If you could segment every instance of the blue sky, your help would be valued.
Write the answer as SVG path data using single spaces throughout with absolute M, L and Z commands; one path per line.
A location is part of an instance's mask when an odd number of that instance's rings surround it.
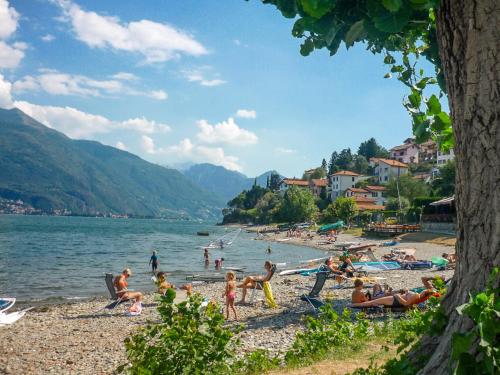
M 292 20 L 285 19 L 275 8 L 254 0 L 171 0 L 140 2 L 136 1 L 0 0 L 0 107 L 17 106 L 45 124 L 63 132 L 72 138 L 91 139 L 127 150 L 153 162 L 164 165 L 209 162 L 240 171 L 252 177 L 273 168 L 288 176 L 300 176 L 303 170 L 316 166 L 334 150 L 350 147 L 355 151 L 361 142 L 373 136 L 385 147 L 393 147 L 411 135 L 410 119 L 401 104 L 405 89 L 398 81 L 382 79 L 386 69 L 380 56 L 375 56 L 358 46 L 330 57 L 326 51 L 317 51 L 307 58 L 299 54 L 300 40 L 291 37 Z

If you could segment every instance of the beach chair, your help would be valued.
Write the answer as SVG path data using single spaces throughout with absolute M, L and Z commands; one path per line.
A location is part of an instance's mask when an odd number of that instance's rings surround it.
M 277 268 L 278 267 L 274 264 L 273 263 L 270 274 L 265 280 L 259 281 L 256 282 L 256 286 L 252 289 L 252 293 L 250 299 L 250 304 L 253 304 L 255 296 L 256 290 L 262 290 L 263 292 L 264 286 L 264 282 L 269 282 L 272 278 L 274 275 Z
M 111 310 L 123 303 L 129 301 L 129 299 L 121 297 L 118 297 L 114 284 L 114 278 L 113 274 L 109 273 L 105 273 L 105 282 L 107 287 L 110 294 L 110 298 L 114 301 L 109 304 L 105 306 L 102 310 L 106 309 Z M 132 290 L 127 290 L 130 291 Z
M 305 302 L 309 303 L 314 311 L 318 310 L 320 307 L 324 305 L 324 302 L 319 299 L 319 295 L 324 286 L 327 279 L 330 278 L 331 272 L 325 271 L 321 271 L 316 273 L 316 281 L 308 295 L 301 295 L 300 299 Z

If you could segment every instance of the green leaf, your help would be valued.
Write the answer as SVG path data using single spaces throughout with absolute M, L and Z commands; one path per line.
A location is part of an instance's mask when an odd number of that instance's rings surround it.
M 286 18 L 293 18 L 297 15 L 298 11 L 297 4 L 295 0 L 277 0 L 276 4 L 277 8 L 281 11 L 282 15 Z
M 371 18 L 376 28 L 377 29 L 383 32 L 390 33 L 397 33 L 403 29 L 408 23 L 410 19 L 411 11 L 410 7 L 402 7 L 396 12 L 391 12 L 384 7 L 378 0 L 367 0 L 367 10 L 368 14 Z
M 387 54 L 384 59 L 384 63 L 387 64 L 394 64 L 396 61 L 392 55 L 388 54 Z
M 469 350 L 476 335 L 472 333 L 454 333 L 452 336 L 452 359 L 457 360 L 462 353 L 466 353 Z
M 384 78 L 388 79 L 392 78 L 392 75 L 390 73 L 386 73 L 384 76 Z
M 307 38 L 303 43 L 300 48 L 300 52 L 302 56 L 308 56 L 314 49 L 314 44 L 311 38 Z
M 345 43 L 348 48 L 352 46 L 354 42 L 358 41 L 363 38 L 366 34 L 364 28 L 364 22 L 365 21 L 361 20 L 354 23 L 346 34 L 344 39 Z
M 307 14 L 313 17 L 318 19 L 326 15 L 329 11 L 333 9 L 335 5 L 335 2 L 328 0 L 300 0 L 302 7 Z
M 411 105 L 415 108 L 419 108 L 421 103 L 421 96 L 419 92 L 415 90 L 412 90 L 412 95 L 411 93 L 408 97 L 408 99 Z
M 441 105 L 438 98 L 434 95 L 432 95 L 427 102 L 428 113 L 430 114 L 437 115 L 441 113 Z
M 440 112 L 434 116 L 434 122 L 438 123 L 437 124 L 442 130 L 446 128 L 451 128 L 451 120 L 449 116 L 446 112 Z
M 402 0 L 382 0 L 382 3 L 385 8 L 391 12 L 396 12 L 401 8 L 402 4 Z

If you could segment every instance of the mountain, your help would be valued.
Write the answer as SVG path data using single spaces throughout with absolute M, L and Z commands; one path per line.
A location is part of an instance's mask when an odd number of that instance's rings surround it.
M 201 164 L 196 164 L 187 169 L 183 173 L 197 185 L 206 189 L 223 198 L 225 202 L 229 201 L 245 189 L 247 190 L 251 188 L 254 182 L 254 178 L 250 178 L 239 172 L 229 170 L 223 167 L 207 163 L 203 163 Z M 268 171 L 257 177 L 257 184 L 266 187 L 267 177 L 276 171 Z
M 215 218 L 220 214 L 220 208 L 225 205 L 225 201 L 194 184 L 179 171 L 162 167 L 148 162 L 130 153 L 92 141 L 73 140 L 58 132 L 43 125 L 17 109 L 8 110 L 0 109 L 0 198 L 12 200 L 21 200 L 44 212 L 52 212 L 65 209 L 76 215 L 127 214 L 133 216 L 156 217 L 180 217 Z

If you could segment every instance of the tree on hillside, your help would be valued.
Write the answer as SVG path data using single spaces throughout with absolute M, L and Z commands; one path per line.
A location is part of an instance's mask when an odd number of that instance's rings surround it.
M 360 155 L 354 155 L 353 160 L 352 167 L 352 171 L 361 174 L 365 175 L 369 174 L 370 167 L 367 160 L 364 156 Z
M 500 98 L 498 66 L 500 66 L 500 45 L 498 0 L 307 0 L 262 0 L 276 6 L 286 18 L 296 18 L 292 32 L 295 37 L 305 38 L 300 50 L 302 55 L 308 55 L 315 49 L 327 48 L 332 56 L 336 54 L 342 42 L 349 48 L 356 42 L 364 42 L 371 52 L 385 54 L 384 61 L 392 70 L 385 77 L 394 76 L 406 86 L 410 93 L 403 103 L 411 115 L 412 127 L 418 143 L 433 137 L 444 149 L 453 145 L 456 157 L 457 253 L 458 263 L 454 278 L 442 303 L 443 311 L 448 317 L 444 332 L 434 337 L 424 336 L 409 357 L 422 374 L 439 374 L 449 372 L 451 361 L 451 342 L 453 334 L 469 330 L 473 324 L 468 318 L 457 313 L 456 307 L 468 300 L 469 292 L 484 289 L 489 275 L 498 261 L 500 246 L 500 220 L 498 178 L 500 174 L 500 149 L 498 139 L 499 126 L 498 105 Z M 447 95 L 451 118 L 442 110 L 439 95 L 428 95 L 428 85 L 437 85 Z M 426 76 L 426 71 L 418 68 L 418 57 L 423 57 L 435 66 L 435 77 Z M 476 342 L 468 352 L 473 361 L 479 351 Z M 499 287 L 498 278 L 493 287 Z M 422 355 L 430 360 L 421 361 Z
M 343 149 L 339 154 L 336 164 L 339 170 L 348 170 L 353 167 L 353 156 L 349 147 L 348 149 Z
M 445 197 L 453 195 L 455 192 L 455 181 L 456 167 L 454 161 L 450 161 L 445 164 L 439 168 L 439 176 L 432 181 L 432 187 L 436 195 Z
M 339 197 L 324 210 L 323 215 L 323 221 L 331 223 L 339 219 L 344 221 L 348 225 L 353 218 L 358 214 L 358 208 L 353 198 Z
M 372 157 L 376 157 L 385 158 L 389 156 L 389 152 L 383 147 L 378 144 L 376 140 L 372 137 L 366 141 L 361 143 L 358 149 L 358 155 L 363 155 L 368 162 Z
M 335 150 L 334 152 L 332 152 L 328 166 L 328 175 L 330 175 L 337 172 L 339 170 L 337 166 L 338 154 Z
M 269 188 L 273 191 L 275 191 L 279 190 L 280 186 L 281 177 L 280 176 L 278 173 L 272 172 L 270 176 Z
M 298 188 L 293 186 L 286 191 L 278 214 L 280 219 L 287 222 L 299 222 L 308 221 L 314 219 L 318 212 L 318 210 L 312 193 L 307 189 Z
M 325 177 L 328 172 L 328 166 L 326 161 L 324 158 L 322 159 L 321 168 L 323 169 Z
M 411 203 L 416 197 L 429 196 L 429 186 L 424 182 L 422 180 L 416 179 L 409 175 L 404 175 L 397 178 L 391 178 L 387 185 L 387 197 L 393 197 L 398 198 L 398 188 L 399 190 L 399 195 L 407 198 Z
M 320 179 L 325 177 L 327 171 L 321 167 L 317 167 L 319 168 L 315 168 L 311 174 L 306 174 L 304 173 L 302 178 L 310 180 L 311 179 Z

